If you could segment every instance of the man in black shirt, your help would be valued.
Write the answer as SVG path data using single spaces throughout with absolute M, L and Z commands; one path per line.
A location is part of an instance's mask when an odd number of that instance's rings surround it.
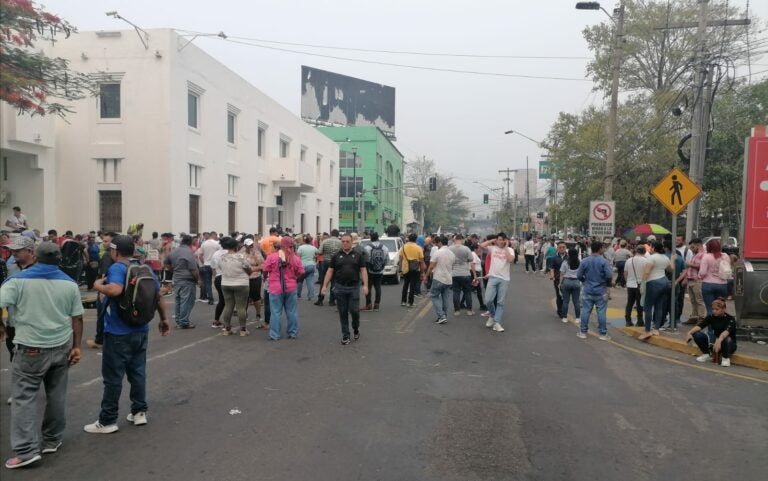
M 556 256 L 551 260 L 549 277 L 553 282 L 554 288 L 556 295 L 556 305 L 558 318 L 563 319 L 567 317 L 563 305 L 563 299 L 560 288 L 560 271 L 563 261 L 567 258 L 566 243 L 561 241 L 557 243 Z
M 363 295 L 368 295 L 368 277 L 364 257 L 361 252 L 353 247 L 351 235 L 346 234 L 341 237 L 341 250 L 332 256 L 323 283 L 321 291 L 325 295 L 332 279 L 334 284 L 334 292 L 339 313 L 342 333 L 342 345 L 350 344 L 349 317 L 351 313 L 353 331 L 355 340 L 359 340 L 359 321 L 360 283 L 362 279 Z

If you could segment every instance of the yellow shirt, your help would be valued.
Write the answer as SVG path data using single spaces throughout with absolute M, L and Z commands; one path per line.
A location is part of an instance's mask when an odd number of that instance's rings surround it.
M 414 242 L 407 242 L 400 251 L 400 255 L 401 269 L 403 273 L 409 272 L 408 260 L 417 260 L 421 263 L 424 259 L 423 249 L 418 245 Z

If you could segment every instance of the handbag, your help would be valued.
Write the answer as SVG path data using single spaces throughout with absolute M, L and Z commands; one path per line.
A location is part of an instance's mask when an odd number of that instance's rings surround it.
M 405 255 L 405 251 L 403 247 L 403 255 L 408 263 L 408 272 L 420 271 L 420 264 L 418 260 L 411 260 Z

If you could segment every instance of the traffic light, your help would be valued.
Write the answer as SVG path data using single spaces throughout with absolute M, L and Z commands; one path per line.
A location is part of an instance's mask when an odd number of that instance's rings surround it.
M 483 197 L 483 204 L 488 204 L 489 202 L 489 194 L 484 194 Z
M 437 189 L 437 178 L 435 177 L 430 177 L 429 180 L 429 190 L 432 191 L 436 191 Z

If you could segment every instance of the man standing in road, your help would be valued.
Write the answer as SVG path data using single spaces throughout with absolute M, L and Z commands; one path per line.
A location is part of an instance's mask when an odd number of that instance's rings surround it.
M 607 317 L 608 289 L 610 288 L 613 274 L 610 262 L 603 256 L 604 244 L 600 241 L 593 241 L 591 245 L 591 255 L 582 261 L 577 272 L 577 277 L 582 283 L 582 301 L 580 323 L 580 329 L 577 336 L 582 339 L 586 339 L 589 326 L 589 319 L 594 306 L 597 310 L 599 340 L 609 340 L 611 336 L 607 335 Z
M 530 235 L 528 235 L 526 240 L 523 246 L 523 251 L 525 259 L 525 268 L 527 274 L 535 273 L 535 244 Z
M 399 250 L 400 269 L 403 273 L 404 278 L 401 296 L 401 306 L 414 307 L 414 300 L 421 277 L 421 275 L 426 269 L 424 262 L 424 258 L 423 249 L 416 243 L 418 235 L 411 233 L 408 237 L 408 242 Z
M 165 266 L 172 268 L 175 294 L 175 321 L 178 328 L 183 329 L 192 329 L 196 325 L 190 322 L 190 315 L 195 302 L 195 286 L 200 284 L 200 276 L 196 260 L 191 248 L 192 244 L 192 237 L 188 235 L 181 235 L 181 245 L 173 250 L 165 260 Z
M 6 460 L 5 466 L 11 469 L 29 465 L 40 460 L 42 454 L 55 453 L 61 446 L 66 423 L 66 400 L 69 367 L 79 362 L 84 310 L 77 284 L 58 268 L 62 256 L 57 244 L 45 242 L 35 250 L 36 264 L 8 279 L 0 289 L 0 308 L 13 307 L 15 356 L 12 364 L 11 385 L 13 402 L 11 409 L 11 444 L 16 456 Z M 40 420 L 39 393 L 43 385 L 46 392 L 44 414 Z M 4 338 L 3 324 L 0 320 L 0 338 Z
M 553 281 L 554 288 L 556 295 L 556 306 L 558 318 L 561 319 L 567 318 L 566 314 L 566 310 L 563 305 L 563 297 L 560 288 L 560 271 L 563 262 L 566 258 L 566 244 L 562 241 L 557 243 L 556 254 L 549 263 L 549 279 Z
M 328 286 L 332 283 L 335 296 L 337 302 L 342 333 L 342 345 L 350 344 L 349 317 L 351 314 L 354 339 L 358 340 L 360 336 L 359 329 L 360 322 L 359 318 L 360 284 L 362 280 L 363 294 L 367 296 L 369 292 L 367 271 L 362 253 L 358 250 L 353 248 L 351 235 L 345 233 L 341 239 L 341 249 L 330 258 L 329 264 L 321 291 L 324 295 L 328 291 Z
M 204 241 L 198 250 L 197 254 L 203 265 L 200 270 L 203 286 L 203 294 L 202 299 L 206 301 L 210 305 L 214 305 L 213 294 L 213 271 L 211 265 L 211 260 L 214 253 L 221 249 L 216 231 L 212 231 L 207 240 Z
M 329 268 L 331 259 L 342 249 L 342 243 L 339 237 L 339 231 L 336 229 L 332 229 L 330 237 L 322 241 L 319 250 L 319 254 L 324 258 L 321 267 L 321 274 L 323 280 L 327 277 L 327 269 Z M 333 307 L 336 303 L 336 296 L 333 282 L 335 281 L 331 278 L 329 305 Z M 322 298 L 319 298 L 315 305 L 322 306 L 323 302 Z
M 430 290 L 432 302 L 437 317 L 435 322 L 439 324 L 443 324 L 447 322 L 447 315 L 449 308 L 449 293 L 451 290 L 453 282 L 453 268 L 456 258 L 454 254 L 447 246 L 448 240 L 446 236 L 442 235 L 435 235 L 433 238 L 435 249 L 431 255 L 430 260 L 430 264 L 426 272 L 422 276 L 422 280 L 432 275 L 432 282 Z
M 149 324 L 138 326 L 130 325 L 121 319 L 118 308 L 119 299 L 124 292 L 126 277 L 130 263 L 139 263 L 133 258 L 135 247 L 131 236 L 119 235 L 114 238 L 111 250 L 114 262 L 110 268 L 106 278 L 98 280 L 94 288 L 106 297 L 104 343 L 102 361 L 102 375 L 104 387 L 99 420 L 83 427 L 87 433 L 109 434 L 118 430 L 117 422 L 119 402 L 122 389 L 123 377 L 126 376 L 131 387 L 130 391 L 131 407 L 127 420 L 135 425 L 143 425 L 147 423 L 146 380 L 146 356 L 148 341 Z M 158 312 L 160 316 L 159 329 L 162 336 L 168 335 L 170 329 L 160 292 L 160 284 L 152 273 L 156 288 L 155 293 Z
M 475 275 L 474 271 L 471 267 L 473 258 L 471 249 L 464 245 L 464 237 L 460 234 L 456 234 L 453 239 L 453 245 L 448 248 L 455 256 L 454 263 L 452 269 L 452 283 L 453 297 L 454 315 L 458 317 L 461 313 L 461 300 L 463 296 L 467 311 L 467 315 L 470 316 L 474 314 L 472 310 L 472 281 Z
M 494 239 L 483 242 L 480 246 L 488 250 L 488 254 L 491 258 L 488 273 L 489 280 L 486 290 L 485 303 L 489 310 L 489 316 L 485 326 L 496 332 L 505 332 L 501 324 L 506 294 L 510 280 L 511 266 L 515 259 L 515 252 L 508 245 L 508 238 L 504 232 L 499 232 Z
M 379 241 L 379 236 L 377 232 L 370 233 L 370 243 L 365 244 L 364 251 L 369 282 L 371 288 L 366 296 L 366 304 L 362 311 L 378 311 L 380 306 L 381 298 L 381 288 L 383 277 L 384 268 L 389 260 L 389 252 L 386 246 Z M 372 290 L 375 290 L 375 298 L 372 305 Z

